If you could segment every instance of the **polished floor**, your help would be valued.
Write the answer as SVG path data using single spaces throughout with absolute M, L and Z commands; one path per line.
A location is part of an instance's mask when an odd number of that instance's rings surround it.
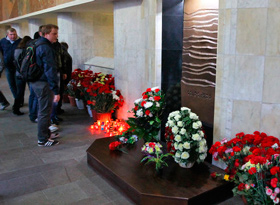
M 47 204 L 115 204 L 124 205 L 133 203 L 92 170 L 87 164 L 86 155 L 86 151 L 95 139 L 105 137 L 101 134 L 95 134 L 90 131 L 89 126 L 93 123 L 86 110 L 79 110 L 67 103 L 62 106 L 66 112 L 61 116 L 64 120 L 59 126 L 59 132 L 61 136 L 59 145 L 52 147 L 38 147 L 36 134 L 37 130 L 36 124 L 29 121 L 28 114 L 28 98 L 29 92 L 26 88 L 25 104 L 21 110 L 26 114 L 22 116 L 14 116 L 11 111 L 11 105 L 4 111 L 0 110 L 0 204 L 38 204 L 42 205 Z M 6 96 L 9 102 L 12 103 L 12 96 L 7 84 L 5 76 L 0 77 L 0 88 Z M 243 204 L 239 197 L 235 197 L 222 203 L 224 205 Z

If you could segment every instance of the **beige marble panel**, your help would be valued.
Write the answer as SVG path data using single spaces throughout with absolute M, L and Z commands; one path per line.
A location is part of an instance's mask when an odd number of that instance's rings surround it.
M 260 129 L 261 115 L 261 111 L 262 107 L 260 102 L 234 100 L 233 102 L 232 129 L 233 136 L 237 133 L 241 132 L 248 133 L 252 133 L 255 131 Z
M 226 41 L 225 44 L 225 54 L 235 54 L 236 52 L 236 34 L 237 16 L 237 9 L 227 9 L 227 13 L 229 13 L 229 15 L 227 15 L 227 17 L 226 21 L 229 25 L 226 27 L 230 28 L 226 31 L 228 32 L 224 35 L 227 35 L 228 36 Z
M 279 130 L 280 124 L 280 105 L 278 104 L 263 104 L 262 107 L 261 126 L 260 131 L 264 132 L 270 135 L 272 135 L 278 138 L 280 138 L 280 128 Z
M 232 99 L 234 94 L 235 74 L 235 70 L 236 64 L 234 55 L 226 55 L 222 56 L 218 56 L 217 66 L 216 77 L 216 87 L 215 94 L 217 97 L 226 98 Z
M 267 57 L 265 62 L 264 79 L 263 98 L 263 102 L 268 103 L 280 103 L 280 94 L 279 90 L 280 86 L 280 71 L 279 67 L 280 63 L 280 58 L 278 57 Z
M 262 56 L 236 56 L 236 67 L 234 77 L 234 99 L 238 100 L 261 101 L 262 99 L 263 87 L 264 65 L 264 57 Z
M 280 55 L 280 8 L 269 8 L 268 11 L 267 27 L 266 50 L 266 54 L 269 55 Z
M 280 7 L 280 0 L 269 0 L 268 7 L 271 8 Z
M 266 31 L 267 9 L 263 8 L 259 8 L 255 9 L 238 9 L 237 18 L 237 33 L 236 46 L 236 50 L 238 54 L 243 54 L 264 55 L 265 53 L 265 47 Z
M 226 2 L 228 1 L 224 0 L 219 0 L 219 9 L 221 10 L 226 8 Z
M 227 139 L 231 138 L 232 122 L 232 117 L 233 103 L 232 99 L 230 99 L 215 97 L 215 102 L 214 121 L 213 140 L 214 142 L 222 140 L 223 138 L 227 138 Z
M 266 8 L 268 5 L 268 1 L 270 0 L 238 0 L 237 5 L 238 8 Z

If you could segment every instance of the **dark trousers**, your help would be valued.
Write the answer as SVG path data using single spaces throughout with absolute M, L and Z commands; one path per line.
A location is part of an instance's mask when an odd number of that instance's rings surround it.
M 31 121 L 35 121 L 36 117 L 37 119 L 38 111 L 38 100 L 34 91 L 32 88 L 31 83 L 28 83 L 30 92 L 28 105 L 29 107 L 29 117 Z
M 17 93 L 16 78 L 16 69 L 14 68 L 7 68 L 5 69 L 6 71 L 6 76 L 9 86 L 10 89 L 13 95 L 14 99 L 18 98 L 17 97 Z
M 5 97 L 1 90 L 0 91 L 0 103 L 3 105 L 5 105 L 9 103 Z
M 50 129 L 49 131 L 50 121 L 50 117 L 52 108 L 52 104 L 54 97 L 54 95 L 50 88 L 48 83 L 43 81 L 36 81 L 38 82 L 33 82 L 32 81 L 31 86 L 35 93 L 38 99 L 38 126 L 38 141 L 43 142 L 47 141 L 50 135 Z

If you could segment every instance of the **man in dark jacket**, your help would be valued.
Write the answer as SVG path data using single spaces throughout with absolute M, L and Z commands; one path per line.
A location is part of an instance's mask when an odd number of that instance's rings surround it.
M 50 115 L 52 107 L 52 102 L 58 102 L 60 98 L 59 91 L 57 71 L 57 67 L 55 59 L 55 54 L 53 49 L 52 44 L 56 42 L 58 37 L 58 27 L 55 25 L 49 24 L 45 25 L 42 31 L 43 36 L 37 40 L 38 43 L 44 43 L 36 48 L 36 62 L 40 68 L 44 70 L 44 72 L 39 80 L 35 82 L 31 82 L 31 85 L 38 99 L 39 106 L 38 115 L 38 146 L 51 146 L 59 144 L 59 142 L 50 138 L 52 138 L 49 128 L 50 124 Z
M 0 91 L 0 109 L 3 110 L 10 105 L 6 98 L 5 97 L 1 90 Z M 1 79 L 1 75 L 4 68 L 3 57 L 1 50 L 0 53 L 0 77 Z
M 13 28 L 9 28 L 7 31 L 7 35 L 6 37 L 1 39 L 0 42 L 0 51 L 2 52 L 4 60 L 4 65 L 6 69 L 6 75 L 9 85 L 11 91 L 15 100 L 14 105 L 19 104 L 16 102 L 17 96 L 16 76 L 16 70 L 15 66 L 13 62 L 14 58 L 14 52 L 21 40 L 22 39 L 18 37 L 16 30 Z M 16 115 L 21 115 L 24 114 L 18 110 L 17 106 L 13 106 L 13 113 Z

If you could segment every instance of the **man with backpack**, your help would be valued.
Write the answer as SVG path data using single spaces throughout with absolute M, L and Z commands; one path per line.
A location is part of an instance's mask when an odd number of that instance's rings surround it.
M 49 128 L 50 124 L 50 115 L 52 107 L 52 102 L 58 102 L 60 98 L 59 91 L 57 71 L 57 67 L 55 59 L 55 54 L 51 44 L 56 42 L 58 37 L 58 26 L 51 24 L 49 24 L 44 26 L 42 33 L 43 36 L 36 42 L 38 46 L 37 46 L 35 51 L 36 55 L 36 64 L 43 72 L 40 78 L 35 81 L 30 83 L 38 99 L 39 108 L 38 111 L 38 146 L 51 146 L 59 144 L 59 142 L 50 138 L 52 138 Z

